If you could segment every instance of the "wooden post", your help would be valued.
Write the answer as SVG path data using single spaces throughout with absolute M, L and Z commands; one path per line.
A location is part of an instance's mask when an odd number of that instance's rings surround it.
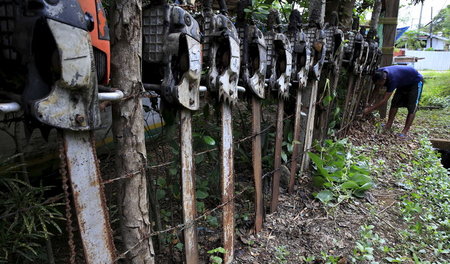
M 126 256 L 129 263 L 143 263 L 150 264 L 155 262 L 153 246 L 151 237 L 146 236 L 151 232 L 151 223 L 149 217 L 149 209 L 145 168 L 147 161 L 144 132 L 143 111 L 140 95 L 142 88 L 141 80 L 142 34 L 141 26 L 142 0 L 117 0 L 112 2 L 110 17 L 112 51 L 111 66 L 112 85 L 122 90 L 127 99 L 114 104 L 112 108 L 113 120 L 113 132 L 117 150 L 116 159 L 116 174 L 118 178 L 131 173 L 135 173 L 133 177 L 123 181 L 118 196 L 123 250 L 129 251 Z
M 198 246 L 196 225 L 194 221 L 197 216 L 196 204 L 195 185 L 194 163 L 192 143 L 192 115 L 190 110 L 186 109 L 182 109 L 180 113 L 180 139 L 181 165 L 181 173 L 183 205 L 183 222 L 187 225 L 184 231 L 184 237 L 186 261 L 187 264 L 191 264 L 198 263 Z
M 392 0 L 390 1 L 385 1 L 385 17 L 380 18 L 379 21 L 383 26 L 383 43 L 382 52 L 383 54 L 381 60 L 380 67 L 392 65 L 393 59 L 394 44 L 395 40 L 396 32 L 398 17 L 399 4 L 399 0 Z M 381 118 L 385 118 L 387 111 L 387 103 L 380 108 L 380 114 Z
M 261 148 L 261 134 L 260 136 L 261 128 L 261 104 L 260 99 L 255 96 L 252 96 L 252 135 L 254 136 L 252 142 L 252 160 L 254 176 L 255 186 L 255 232 L 257 233 L 261 231 L 263 224 L 264 208 L 264 204 L 262 182 L 262 171 Z

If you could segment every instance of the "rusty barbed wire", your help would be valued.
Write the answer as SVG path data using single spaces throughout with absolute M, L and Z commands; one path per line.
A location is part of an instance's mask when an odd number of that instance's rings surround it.
M 233 202 L 243 194 L 247 191 L 252 189 L 254 186 L 249 186 L 244 188 L 244 189 L 237 193 L 229 200 L 220 204 L 213 208 L 205 211 L 204 213 L 197 217 L 193 220 L 187 223 L 180 224 L 167 228 L 167 229 L 151 232 L 147 234 L 144 234 L 143 238 L 130 248 L 123 252 L 119 254 L 117 258 L 114 261 L 114 263 L 121 259 L 125 258 L 126 255 L 151 237 L 174 231 L 178 231 L 179 232 L 187 228 L 191 227 L 198 222 L 218 210 L 222 208 L 231 202 Z M 272 175 L 277 171 L 281 170 L 281 167 L 265 173 L 260 178 L 264 179 Z M 302 157 L 300 154 L 295 161 L 299 161 Z M 286 163 L 292 162 L 292 159 L 286 161 Z M 311 150 L 313 148 L 309 148 L 307 151 Z
M 259 135 L 261 135 L 265 133 L 270 129 L 276 126 L 272 124 L 263 129 L 259 132 L 235 141 L 233 144 L 238 144 L 254 138 Z M 115 182 L 120 180 L 127 179 L 131 178 L 140 173 L 140 171 L 135 171 L 137 172 L 132 172 L 122 176 L 106 180 L 102 182 L 103 185 Z M 175 163 L 175 161 L 169 161 L 162 163 L 158 164 L 149 166 L 147 166 L 147 169 L 153 169 L 168 166 Z M 218 147 L 196 153 L 194 153 L 194 156 L 197 156 L 216 151 L 220 150 L 219 149 Z M 289 115 L 282 120 L 284 121 L 288 119 L 289 119 L 294 115 Z

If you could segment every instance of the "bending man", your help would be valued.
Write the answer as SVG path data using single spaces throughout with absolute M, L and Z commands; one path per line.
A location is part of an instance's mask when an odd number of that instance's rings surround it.
M 395 94 L 391 103 L 391 107 L 389 113 L 388 121 L 386 124 L 385 129 L 391 129 L 394 120 L 399 107 L 405 107 L 408 109 L 408 113 L 404 128 L 399 136 L 406 136 L 413 122 L 417 108 L 417 106 L 421 96 L 423 84 L 423 76 L 418 71 L 411 67 L 395 65 L 381 68 L 379 69 L 373 74 L 372 79 L 376 86 L 386 86 L 387 90 L 386 93 L 382 99 L 374 104 L 364 109 L 364 114 L 368 114 L 385 104 L 389 99 L 393 92 L 396 90 Z

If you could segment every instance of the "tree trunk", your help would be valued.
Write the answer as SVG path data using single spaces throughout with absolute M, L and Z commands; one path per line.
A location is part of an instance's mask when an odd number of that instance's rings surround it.
M 317 24 L 321 26 L 323 26 L 324 22 L 324 18 L 326 1 L 324 0 L 310 0 L 309 5 L 309 21 L 310 25 Z
M 125 99 L 113 105 L 112 109 L 113 115 L 113 132 L 117 150 L 116 157 L 116 177 L 133 174 L 131 178 L 122 181 L 118 196 L 123 250 L 129 251 L 126 257 L 128 263 L 154 263 L 154 252 L 151 238 L 147 237 L 151 230 L 151 224 L 149 220 L 149 208 L 147 190 L 147 182 L 145 172 L 147 157 L 145 145 L 143 111 L 140 98 L 140 94 L 142 90 L 141 75 L 141 47 L 142 35 L 141 30 L 142 0 L 117 0 L 112 2 L 111 15 L 110 20 L 112 49 L 111 70 L 113 78 L 112 83 L 113 87 L 118 88 L 124 92 Z
M 392 65 L 393 59 L 394 44 L 395 40 L 397 24 L 399 7 L 399 0 L 393 0 L 391 1 L 386 1 L 386 8 L 385 17 L 379 20 L 383 25 L 383 44 L 382 51 L 383 53 L 380 64 L 381 67 L 388 66 Z M 379 108 L 380 117 L 384 119 L 387 114 L 387 103 Z
M 380 0 L 375 0 L 375 1 L 374 5 L 371 19 L 370 24 L 370 29 L 375 30 L 377 30 L 378 25 L 382 7 L 382 1 Z
M 350 30 L 352 25 L 353 9 L 355 5 L 355 0 L 341 0 L 341 2 L 339 14 L 340 26 L 349 30 Z

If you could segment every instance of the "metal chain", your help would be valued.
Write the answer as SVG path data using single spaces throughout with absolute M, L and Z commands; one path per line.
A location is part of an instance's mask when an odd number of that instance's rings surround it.
M 63 136 L 62 131 L 58 131 L 58 143 L 60 163 L 59 170 L 60 174 L 62 178 L 62 185 L 64 192 L 65 198 L 66 220 L 66 228 L 68 235 L 68 241 L 70 258 L 69 261 L 70 264 L 76 264 L 76 250 L 74 241 L 74 237 L 72 223 L 72 217 L 70 199 L 70 195 L 68 183 L 67 168 L 66 158 L 65 151 Z

